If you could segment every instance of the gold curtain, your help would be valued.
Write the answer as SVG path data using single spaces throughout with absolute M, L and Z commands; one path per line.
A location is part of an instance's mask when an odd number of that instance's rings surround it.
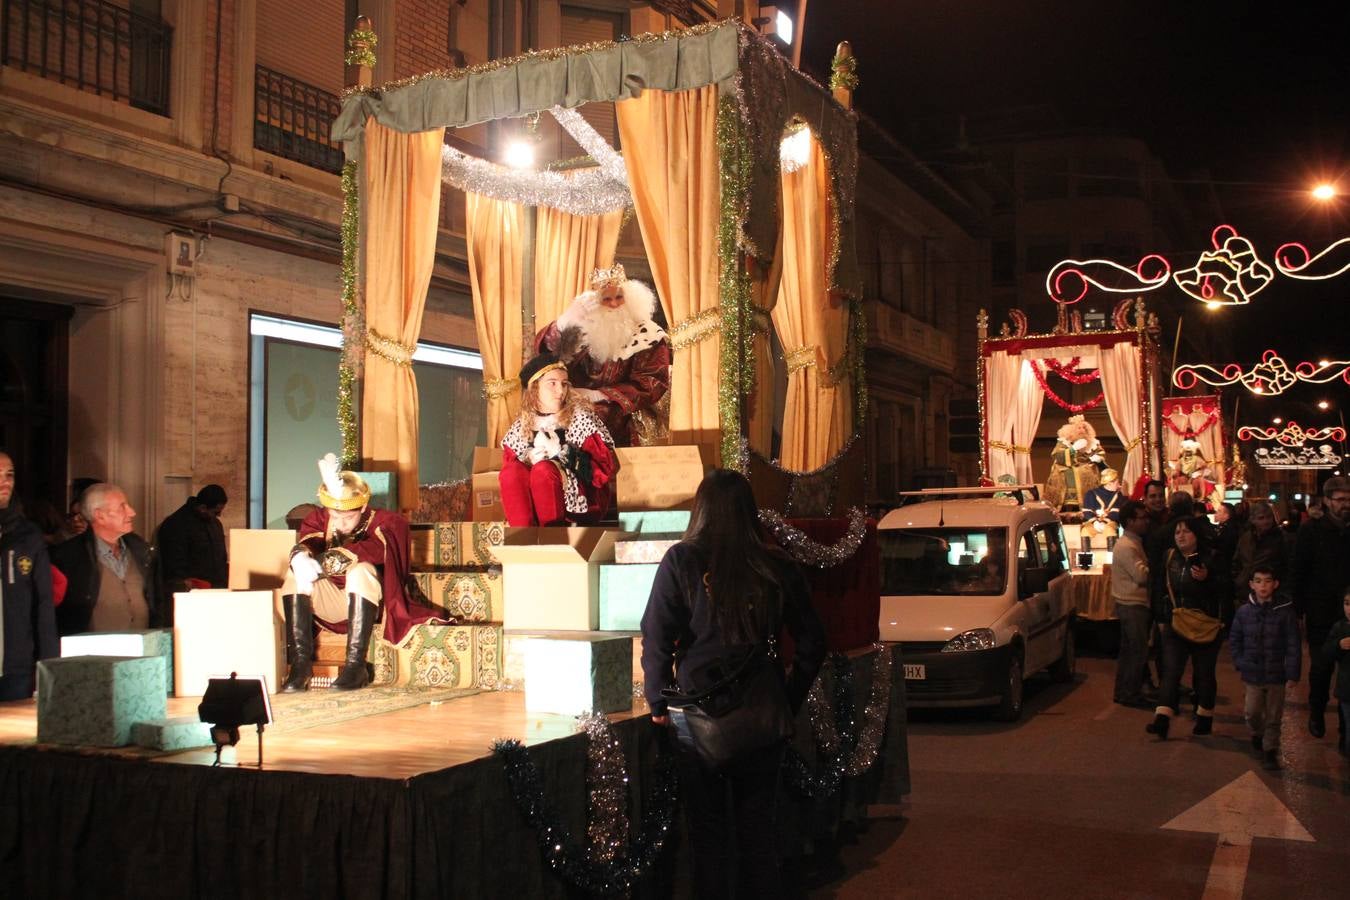
M 800 472 L 819 468 L 842 448 L 852 429 L 852 378 L 847 364 L 840 365 L 847 351 L 848 305 L 844 297 L 832 295 L 828 288 L 832 230 L 831 186 L 828 162 L 814 134 L 808 163 L 780 177 L 780 204 L 783 238 L 783 275 L 772 318 L 787 358 L 788 382 L 780 459 L 782 467 Z
M 365 315 L 367 327 L 361 427 L 363 463 L 370 469 L 397 471 L 399 507 L 408 511 L 419 505 L 418 452 L 418 392 L 410 360 L 418 339 L 436 248 L 440 202 L 442 129 L 406 134 L 385 128 L 372 119 L 366 124 L 364 174 L 365 186 L 364 232 L 372 237 L 365 248 Z
M 534 311 L 536 327 L 540 328 L 555 320 L 578 294 L 590 289 L 589 277 L 594 268 L 607 268 L 613 265 L 623 212 L 619 210 L 595 216 L 579 216 L 541 205 L 536 211 L 536 229 L 534 283 Z
M 509 428 L 519 404 L 518 374 L 522 363 L 522 332 L 521 299 L 523 262 L 522 245 L 525 218 L 523 205 L 466 192 L 466 245 L 476 327 L 483 364 L 483 379 L 487 396 L 487 438 L 490 446 L 498 446 Z
M 648 89 L 635 98 L 616 103 L 617 118 L 634 205 L 654 283 L 675 336 L 681 334 L 681 326 L 703 312 L 716 320 L 719 299 L 717 237 L 720 209 L 719 163 L 716 139 L 717 91 L 713 85 L 675 93 Z M 700 443 L 716 453 L 721 427 L 738 428 L 740 423 L 718 421 L 719 337 L 710 329 L 706 337 L 675 352 L 672 370 L 670 426 L 672 443 Z

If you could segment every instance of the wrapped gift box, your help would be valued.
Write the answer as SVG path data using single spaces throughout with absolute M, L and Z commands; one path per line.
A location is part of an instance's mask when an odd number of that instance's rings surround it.
M 503 672 L 502 629 L 499 624 L 485 624 L 449 626 L 424 624 L 415 627 L 400 646 L 381 640 L 375 642 L 375 684 L 407 687 L 496 689 L 500 684 Z
M 506 628 L 514 630 L 561 630 L 594 631 L 599 626 L 599 571 L 601 562 L 612 562 L 614 542 L 618 532 L 600 528 L 514 528 L 507 544 L 493 548 L 494 557 L 503 564 L 504 604 L 503 622 Z
M 531 638 L 523 643 L 525 681 L 525 705 L 527 712 L 577 715 L 587 712 L 613 713 L 630 709 L 632 705 L 632 637 L 604 634 L 558 634 Z
M 664 446 L 622 447 L 616 449 L 616 455 L 620 463 L 616 485 L 618 508 L 622 510 L 670 510 L 689 507 L 705 472 L 699 448 L 693 444 Z
M 620 529 L 624 531 L 645 534 L 680 535 L 687 529 L 690 517 L 690 510 L 635 510 L 619 512 L 618 516 Z
M 242 677 L 262 676 L 268 682 L 269 692 L 275 692 L 286 675 L 285 645 L 282 618 L 275 612 L 273 591 L 193 591 L 174 595 L 175 690 L 178 696 L 201 696 L 210 677 L 224 677 L 235 671 Z
M 296 533 L 288 529 L 229 529 L 229 576 L 228 587 L 233 590 L 269 590 L 281 588 L 288 570 L 291 552 L 296 543 Z
M 86 656 L 143 657 L 161 657 L 164 661 L 165 695 L 173 695 L 173 648 L 172 631 L 168 629 L 153 629 L 143 631 L 121 632 L 90 632 L 61 637 L 61 657 Z
M 640 629 L 641 619 L 646 607 L 658 565 L 654 563 L 633 565 L 603 564 L 600 569 L 599 631 L 636 631 Z
M 649 537 L 633 538 L 616 541 L 615 548 L 615 563 L 625 565 L 659 563 L 669 549 L 681 540 L 680 535 L 663 535 L 659 537 Z
M 491 548 L 505 543 L 509 529 L 504 521 L 442 522 L 423 527 L 415 526 L 412 532 L 412 544 L 411 561 L 414 566 L 459 567 L 488 566 L 493 563 Z
M 149 749 L 161 751 L 176 751 L 211 746 L 210 726 L 194 717 L 187 716 L 143 722 L 137 722 L 133 725 L 131 737 L 135 745 Z
M 502 621 L 503 611 L 503 578 L 500 570 L 492 569 L 487 571 L 415 573 L 418 586 L 431 604 L 462 623 Z
M 39 743 L 69 744 L 86 746 L 119 747 L 130 743 L 134 723 L 164 719 L 166 712 L 164 659 L 158 656 L 139 657 L 75 656 L 40 661 L 37 666 L 37 739 Z

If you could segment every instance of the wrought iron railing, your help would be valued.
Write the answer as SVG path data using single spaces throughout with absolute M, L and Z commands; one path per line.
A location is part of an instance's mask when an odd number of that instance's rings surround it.
M 254 147 L 266 152 L 329 172 L 339 173 L 343 164 L 343 153 L 340 145 L 329 138 L 331 126 L 340 111 L 341 103 L 339 97 L 314 86 L 261 66 L 256 66 Z
M 79 88 L 160 115 L 168 115 L 172 28 L 158 19 L 134 13 L 105 0 L 0 0 L 0 64 Z

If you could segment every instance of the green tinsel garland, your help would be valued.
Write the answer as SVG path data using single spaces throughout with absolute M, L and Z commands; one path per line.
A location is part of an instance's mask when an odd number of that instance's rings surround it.
M 356 161 L 347 161 L 343 167 L 341 181 L 343 196 L 341 227 L 342 260 L 340 273 L 343 314 L 343 345 L 340 352 L 337 415 L 342 452 L 341 457 L 343 467 L 353 467 L 359 458 L 358 433 L 354 405 L 356 377 L 351 357 L 357 350 L 348 343 L 356 337 L 352 333 L 359 319 L 360 311 L 357 299 L 357 260 L 359 248 L 359 190 Z
M 829 85 L 832 90 L 846 89 L 853 90 L 857 88 L 859 81 L 857 73 L 857 57 L 843 57 L 836 54 L 831 63 L 832 72 Z
M 749 193 L 750 150 L 735 97 L 725 95 L 719 102 L 716 124 L 716 139 L 719 152 L 720 211 L 717 237 L 721 320 L 718 398 L 722 463 L 724 467 L 746 470 L 749 464 L 741 452 L 741 404 L 743 395 L 753 389 L 753 368 L 746 363 L 753 358 L 751 318 L 750 278 L 740 263 L 740 229 L 746 215 Z
M 376 56 L 374 50 L 378 43 L 377 35 L 373 31 L 357 29 L 350 33 L 347 41 L 349 49 L 345 56 L 346 65 L 364 66 L 372 68 L 376 65 Z M 358 49 L 353 45 L 364 42 L 365 47 Z

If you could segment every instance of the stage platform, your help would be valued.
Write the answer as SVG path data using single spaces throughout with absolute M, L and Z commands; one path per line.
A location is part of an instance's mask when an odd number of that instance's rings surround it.
M 0 704 L 0 896 L 13 897 L 506 897 L 576 897 L 543 861 L 536 835 L 516 805 L 502 762 L 489 749 L 496 738 L 516 738 L 526 744 L 543 782 L 546 799 L 576 843 L 586 841 L 586 739 L 571 716 L 526 713 L 523 693 L 498 690 L 296 730 L 284 729 L 284 716 L 264 734 L 264 767 L 213 766 L 211 748 L 165 754 L 131 748 L 107 750 L 36 745 L 36 705 L 32 700 Z M 825 797 L 810 798 L 785 786 L 781 826 L 784 851 L 797 854 L 846 823 L 863 819 L 869 804 L 896 804 L 909 789 L 903 672 L 897 654 L 881 754 L 875 766 Z M 628 763 L 632 828 L 637 831 L 663 742 L 639 699 L 629 711 L 609 716 Z M 677 834 L 634 896 L 681 896 L 681 837 Z M 870 691 L 875 650 L 850 656 L 855 709 L 860 719 Z M 256 735 L 247 729 L 231 757 L 249 764 L 256 760 Z M 795 744 L 809 760 L 814 758 L 811 725 L 803 711 Z M 194 715 L 198 698 L 169 698 L 169 716 Z

